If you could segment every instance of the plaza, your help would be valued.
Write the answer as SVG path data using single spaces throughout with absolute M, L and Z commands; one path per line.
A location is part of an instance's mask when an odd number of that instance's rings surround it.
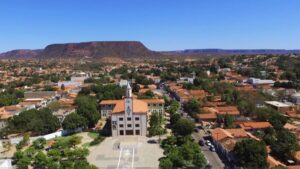
M 87 158 L 90 163 L 93 164 L 99 168 L 104 169 L 157 169 L 159 166 L 159 158 L 163 157 L 163 151 L 158 144 L 148 143 L 148 141 L 154 139 L 141 136 L 124 136 L 122 137 L 109 137 L 105 139 L 102 143 L 96 146 L 90 148 L 90 154 Z

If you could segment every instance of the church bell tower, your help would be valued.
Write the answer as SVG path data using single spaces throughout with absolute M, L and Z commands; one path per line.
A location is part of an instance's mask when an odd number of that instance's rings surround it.
M 130 117 L 132 116 L 133 106 L 132 93 L 132 89 L 129 83 L 128 82 L 126 89 L 125 105 L 125 117 Z

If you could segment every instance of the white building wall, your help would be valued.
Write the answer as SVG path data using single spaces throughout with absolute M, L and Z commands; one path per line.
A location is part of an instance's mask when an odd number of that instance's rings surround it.
M 126 136 L 126 131 L 131 130 L 133 133 L 133 135 L 137 135 L 146 136 L 147 134 L 147 115 L 145 114 L 135 114 L 129 118 L 131 118 L 131 120 L 128 120 L 127 117 L 126 118 L 124 114 L 114 114 L 111 116 L 112 124 L 112 135 L 113 137 L 122 136 L 121 133 L 122 130 L 123 132 L 123 136 Z M 121 122 L 120 118 L 124 118 L 123 119 Z M 138 131 L 140 133 L 137 133 L 137 129 Z M 136 119 L 137 118 L 139 119 Z

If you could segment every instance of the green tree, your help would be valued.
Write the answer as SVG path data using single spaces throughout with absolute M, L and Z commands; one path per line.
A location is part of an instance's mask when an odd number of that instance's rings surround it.
M 167 155 L 168 158 L 172 161 L 174 169 L 176 167 L 180 167 L 184 166 L 184 161 L 185 163 L 184 159 L 180 153 L 181 153 L 179 148 L 178 147 L 174 147 L 171 149 L 170 150 Z
M 52 132 L 57 131 L 58 128 L 60 128 L 60 123 L 57 117 L 53 116 L 51 111 L 49 109 L 45 108 L 46 109 L 42 109 L 38 110 L 34 109 L 26 111 L 21 112 L 20 114 L 15 116 L 9 121 L 8 121 L 6 129 L 8 134 L 12 133 L 25 132 L 31 132 L 35 135 L 40 135 L 52 133 Z
M 206 166 L 207 162 L 207 161 L 204 155 L 202 154 L 204 153 L 197 153 L 194 157 L 194 162 L 193 162 L 195 166 L 199 167 L 200 168 L 204 168 Z
M 150 117 L 150 121 L 149 123 L 150 127 L 149 128 L 149 132 L 150 136 L 160 135 L 163 134 L 164 130 L 162 126 L 163 122 L 163 118 L 161 114 L 159 113 L 152 113 Z
M 79 160 L 75 162 L 74 169 L 97 169 L 97 167 L 88 163 L 86 160 Z
M 87 120 L 83 117 L 80 115 L 76 113 L 72 113 L 68 115 L 67 115 L 64 120 L 62 124 L 63 129 L 68 130 L 74 130 L 79 128 L 83 128 L 87 127 Z
M 234 120 L 233 116 L 226 114 L 225 113 L 224 120 L 224 124 L 225 128 L 234 128 Z
M 22 158 L 17 161 L 17 165 L 18 169 L 27 169 L 28 167 L 31 163 L 31 159 L 29 157 L 25 156 L 22 157 Z
M 178 101 L 174 100 L 171 102 L 171 103 L 168 111 L 171 115 L 177 112 L 180 106 L 180 103 Z
M 78 136 L 72 136 L 69 140 L 69 145 L 72 145 L 70 146 L 75 147 L 77 145 L 81 143 L 81 141 L 82 137 Z
M 141 87 L 137 84 L 135 82 L 132 86 L 132 92 L 137 93 L 139 92 L 140 88 Z
M 47 154 L 49 158 L 53 161 L 58 161 L 61 157 L 61 151 L 58 149 L 50 149 Z
M 178 135 L 185 136 L 186 136 L 190 135 L 193 131 L 194 127 L 195 129 L 195 124 L 191 121 L 187 119 L 183 118 L 179 119 L 176 123 L 173 128 L 173 132 Z
M 237 159 L 239 165 L 245 168 L 268 168 L 268 164 L 266 160 L 267 158 L 267 154 L 266 145 L 262 142 L 252 139 L 246 139 L 237 143 L 233 150 L 234 154 Z
M 18 149 L 21 149 L 25 146 L 29 144 L 30 138 L 30 133 L 26 132 L 25 134 L 24 132 L 23 139 L 17 144 L 16 148 Z
M 168 158 L 164 158 L 160 160 L 159 167 L 161 169 L 172 169 L 173 168 L 173 164 L 171 160 Z
M 90 128 L 94 127 L 95 125 L 98 121 L 100 117 L 100 113 L 97 110 L 97 102 L 94 98 L 87 96 L 80 96 L 76 98 L 75 102 L 77 106 L 77 113 L 83 117 L 85 117 L 86 118 L 88 123 L 87 123 Z
M 35 154 L 33 165 L 34 165 L 34 167 L 41 169 L 47 168 L 46 167 L 48 163 L 48 159 L 46 155 L 42 152 L 38 152 L 36 156 Z
M 170 118 L 170 123 L 171 127 L 173 127 L 181 117 L 182 116 L 178 113 L 173 113 Z
M 184 104 L 184 110 L 188 113 L 193 117 L 197 116 L 195 115 L 199 113 L 200 109 L 200 102 L 196 99 L 194 98 L 188 101 L 188 102 Z
M 46 139 L 44 138 L 38 138 L 37 140 L 33 141 L 32 146 L 36 149 L 43 149 L 45 144 L 46 144 Z
M 269 121 L 276 130 L 278 130 L 282 129 L 285 124 L 286 124 L 287 120 L 288 119 L 279 112 L 271 108 L 258 108 L 257 110 L 256 108 L 256 113 L 259 120 L 265 121 Z
M 277 138 L 275 142 L 271 147 L 271 153 L 275 156 L 283 161 L 285 161 L 293 158 L 293 156 L 298 147 L 298 141 L 296 136 L 292 133 L 286 129 L 282 129 L 277 132 L 276 137 Z

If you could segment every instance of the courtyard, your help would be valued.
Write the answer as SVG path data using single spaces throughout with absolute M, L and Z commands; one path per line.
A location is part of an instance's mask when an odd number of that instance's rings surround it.
M 93 164 L 99 168 L 104 169 L 157 169 L 159 165 L 159 158 L 163 157 L 163 150 L 159 146 L 159 144 L 155 143 L 148 143 L 149 140 L 153 140 L 153 138 L 149 138 L 140 136 L 131 136 L 127 137 L 126 136 L 122 137 L 109 137 L 105 139 L 102 143 L 96 146 L 90 147 L 90 153 L 87 158 L 90 163 Z

